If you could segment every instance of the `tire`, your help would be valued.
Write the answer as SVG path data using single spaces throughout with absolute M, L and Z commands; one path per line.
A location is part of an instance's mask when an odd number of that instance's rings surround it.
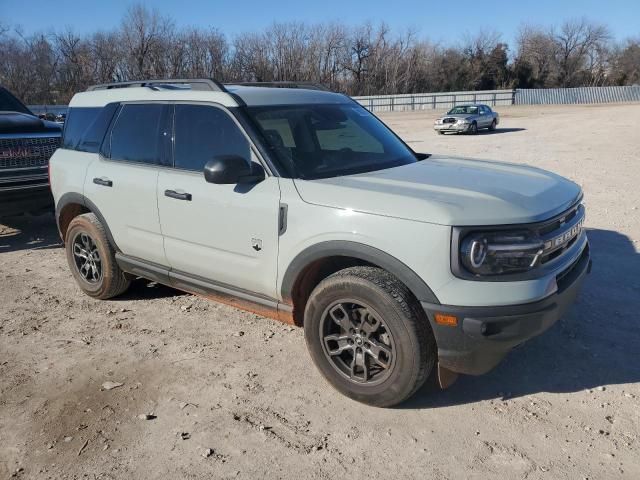
M 478 132 L 478 127 L 476 122 L 474 121 L 471 125 L 471 126 L 468 132 L 471 135 L 476 135 Z
M 104 227 L 93 213 L 87 213 L 75 217 L 70 223 L 65 238 L 66 257 L 72 274 L 83 292 L 92 297 L 100 299 L 108 299 L 121 294 L 127 290 L 131 282 L 130 276 L 122 271 L 116 262 L 114 249 L 108 240 Z
M 306 306 L 304 320 L 305 339 L 312 359 L 319 370 L 332 386 L 345 395 L 359 402 L 378 407 L 390 407 L 405 401 L 423 385 L 434 367 L 437 356 L 436 344 L 428 319 L 411 293 L 396 277 L 381 269 L 373 267 L 352 267 L 340 271 L 324 279 L 313 291 Z
M 496 129 L 497 124 L 495 119 L 494 119 L 491 124 L 488 128 L 489 131 L 495 131 Z

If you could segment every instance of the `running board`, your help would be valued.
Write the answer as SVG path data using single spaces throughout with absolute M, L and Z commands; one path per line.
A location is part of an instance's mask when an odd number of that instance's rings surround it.
M 204 278 L 173 270 L 165 266 L 128 256 L 117 251 L 116 260 L 121 269 L 126 272 L 153 281 L 237 308 L 280 321 L 287 324 L 295 324 L 293 317 L 293 307 L 271 298 L 224 284 L 220 284 Z

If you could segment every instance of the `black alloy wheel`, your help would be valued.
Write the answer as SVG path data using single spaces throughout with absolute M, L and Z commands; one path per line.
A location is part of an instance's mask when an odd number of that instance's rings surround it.
M 381 318 L 371 307 L 362 302 L 349 299 L 343 299 L 328 307 L 322 316 L 320 324 L 320 337 L 322 338 L 323 350 L 327 359 L 336 371 L 345 378 L 355 383 L 374 385 L 385 381 L 392 372 L 395 365 L 395 347 L 393 337 Z
M 102 277 L 102 268 L 100 255 L 95 241 L 85 232 L 78 232 L 75 236 L 72 243 L 72 249 L 76 268 L 80 276 L 89 283 L 95 284 L 101 281 Z

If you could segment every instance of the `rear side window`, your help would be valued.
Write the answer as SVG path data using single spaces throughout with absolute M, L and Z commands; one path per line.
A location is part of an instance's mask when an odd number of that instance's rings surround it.
M 62 148 L 71 149 L 76 149 L 80 141 L 90 125 L 92 125 L 95 120 L 102 109 L 101 107 L 91 107 L 87 108 L 77 107 L 69 109 L 65 123 L 63 137 Z
M 168 137 L 168 132 L 164 131 L 166 106 L 161 104 L 128 104 L 123 106 L 111 131 L 111 148 L 110 155 L 111 159 L 125 161 L 153 164 L 166 164 L 161 147 L 161 137 Z
M 90 124 L 81 139 L 76 149 L 84 152 L 97 153 L 104 138 L 107 130 L 116 111 L 119 105 L 120 104 L 115 103 L 107 105 L 101 109 L 92 124 Z
M 198 171 L 202 171 L 207 162 L 220 155 L 238 155 L 244 158 L 249 162 L 251 158 L 249 142 L 237 125 L 228 114 L 219 108 L 201 105 L 175 105 L 175 131 L 174 164 L 176 168 Z

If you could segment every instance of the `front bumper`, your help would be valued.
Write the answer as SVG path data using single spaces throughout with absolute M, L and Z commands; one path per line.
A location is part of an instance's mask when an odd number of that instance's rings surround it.
M 433 328 L 437 343 L 440 366 L 457 373 L 480 375 L 493 369 L 506 355 L 512 348 L 545 331 L 561 318 L 574 301 L 586 276 L 591 270 L 591 261 L 588 243 L 578 260 L 557 276 L 558 291 L 545 299 L 532 303 L 510 306 L 486 307 L 461 307 L 432 304 L 421 302 Z M 437 324 L 435 320 L 436 313 L 455 316 L 457 320 L 457 326 L 448 326 Z
M 471 123 L 465 123 L 461 124 L 455 123 L 445 123 L 441 124 L 434 124 L 434 130 L 438 131 L 451 132 L 464 132 L 468 131 L 471 127 Z

